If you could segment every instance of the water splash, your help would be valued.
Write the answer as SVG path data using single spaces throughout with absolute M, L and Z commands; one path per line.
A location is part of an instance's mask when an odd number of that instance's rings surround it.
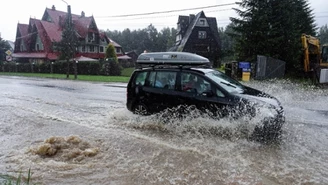
M 196 137 L 219 137 L 230 140 L 249 139 L 253 136 L 254 129 L 257 127 L 262 127 L 263 121 L 268 114 L 264 112 L 272 110 L 263 110 L 257 109 L 255 118 L 248 114 L 241 116 L 239 114 L 238 118 L 234 115 L 235 111 L 230 110 L 231 114 L 225 117 L 214 117 L 213 114 L 203 112 L 192 106 L 188 107 L 182 106 L 175 108 L 166 110 L 156 114 L 148 116 L 142 116 L 130 114 L 128 115 L 120 111 L 115 112 L 110 118 L 110 123 L 117 125 L 122 125 L 128 128 L 136 129 L 140 131 L 150 131 L 166 133 L 180 137 L 192 135 Z

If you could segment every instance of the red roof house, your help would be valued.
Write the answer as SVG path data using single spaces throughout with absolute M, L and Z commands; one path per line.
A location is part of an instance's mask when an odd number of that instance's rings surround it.
M 18 23 L 17 28 L 15 46 L 13 56 L 17 61 L 26 62 L 35 62 L 40 63 L 58 60 L 60 55 L 59 53 L 53 50 L 53 43 L 61 41 L 62 37 L 62 32 L 65 27 L 65 23 L 67 15 L 67 12 L 59 11 L 55 9 L 55 5 L 50 9 L 46 8 L 41 20 L 29 18 L 29 24 L 22 24 Z M 78 46 L 75 58 L 82 56 L 95 59 L 103 59 L 105 55 L 105 50 L 108 44 L 111 43 L 115 46 L 117 55 L 119 57 L 124 55 L 121 46 L 106 36 L 104 32 L 99 31 L 93 16 L 86 17 L 84 11 L 79 15 L 72 14 L 72 20 L 79 42 L 79 48 Z

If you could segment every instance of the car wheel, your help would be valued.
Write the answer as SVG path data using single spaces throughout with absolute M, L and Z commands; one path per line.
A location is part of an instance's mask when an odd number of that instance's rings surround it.
M 269 143 L 277 141 L 281 138 L 282 134 L 282 123 L 276 121 L 270 120 L 264 120 L 263 125 L 261 126 L 256 126 L 253 133 L 252 138 L 257 141 Z
M 146 105 L 138 103 L 138 105 L 137 103 L 134 107 L 133 113 L 139 115 L 147 115 L 149 114 L 148 107 Z

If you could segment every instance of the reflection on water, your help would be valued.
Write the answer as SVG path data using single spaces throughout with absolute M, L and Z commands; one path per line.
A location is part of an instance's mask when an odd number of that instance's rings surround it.
M 325 184 L 328 180 L 328 151 L 326 145 L 328 141 L 327 122 L 327 115 L 321 112 L 328 111 L 327 104 L 328 90 L 323 90 L 310 86 L 297 85 L 289 81 L 270 81 L 266 82 L 249 82 L 245 84 L 257 88 L 275 96 L 282 102 L 286 112 L 286 123 L 283 127 L 281 142 L 269 145 L 249 140 L 249 135 L 262 118 L 258 117 L 251 119 L 246 118 L 214 120 L 205 116 L 200 116 L 196 110 L 190 110 L 190 116 L 184 118 L 160 119 L 161 115 L 143 117 L 135 115 L 126 110 L 125 106 L 113 101 L 113 105 L 106 106 L 97 101 L 95 96 L 84 98 L 89 104 L 82 105 L 75 99 L 65 98 L 66 105 L 58 104 L 55 99 L 49 100 L 28 98 L 31 105 L 25 108 L 20 102 L 27 98 L 15 98 L 7 101 L 16 101 L 15 119 L 6 110 L 11 108 L 8 103 L 6 109 L 0 107 L 0 111 L 5 113 L 4 123 L 0 125 L 1 137 L 1 144 L 11 146 L 9 150 L 2 146 L 0 170 L 12 174 L 16 174 L 20 171 L 31 168 L 34 180 L 43 184 L 251 184 Z M 59 155 L 43 155 L 51 152 L 51 148 L 55 148 Z M 97 151 L 92 155 L 87 155 L 83 152 Z M 53 113 L 54 107 L 62 110 Z M 126 92 L 122 90 L 122 97 Z

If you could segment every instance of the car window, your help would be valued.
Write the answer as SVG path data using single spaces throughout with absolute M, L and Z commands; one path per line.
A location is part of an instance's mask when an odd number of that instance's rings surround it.
M 181 74 L 181 83 L 182 91 L 187 92 L 195 93 L 196 91 L 195 80 L 196 82 L 197 78 L 194 74 L 190 73 L 186 73 L 184 72 L 182 73 Z
M 196 84 L 197 93 L 200 94 L 205 93 L 203 92 L 208 92 L 212 91 L 210 82 L 203 78 L 204 77 L 199 76 L 197 79 Z
M 195 93 L 200 94 L 204 92 L 212 91 L 211 90 L 211 85 L 209 81 L 198 75 L 190 73 L 186 73 L 184 71 L 181 75 L 181 79 L 182 91 L 187 92 Z
M 218 89 L 216 89 L 216 93 L 217 97 L 224 97 L 226 96 L 222 93 L 223 92 Z
M 145 71 L 141 72 L 139 72 L 136 76 L 135 85 L 142 85 L 142 87 L 145 83 L 146 78 L 147 74 L 147 72 Z
M 158 88 L 171 89 L 175 89 L 176 79 L 177 72 L 161 71 L 152 71 L 149 76 L 149 85 L 152 87 Z
M 244 88 L 242 84 L 241 84 L 237 81 L 218 71 L 211 71 L 211 72 L 204 74 L 211 79 L 227 91 L 231 93 L 242 93 L 244 92 Z
M 151 71 L 148 79 L 149 81 L 149 86 L 151 87 L 155 87 L 156 76 L 156 72 L 152 71 L 152 73 Z M 158 86 L 162 84 L 157 84 Z

